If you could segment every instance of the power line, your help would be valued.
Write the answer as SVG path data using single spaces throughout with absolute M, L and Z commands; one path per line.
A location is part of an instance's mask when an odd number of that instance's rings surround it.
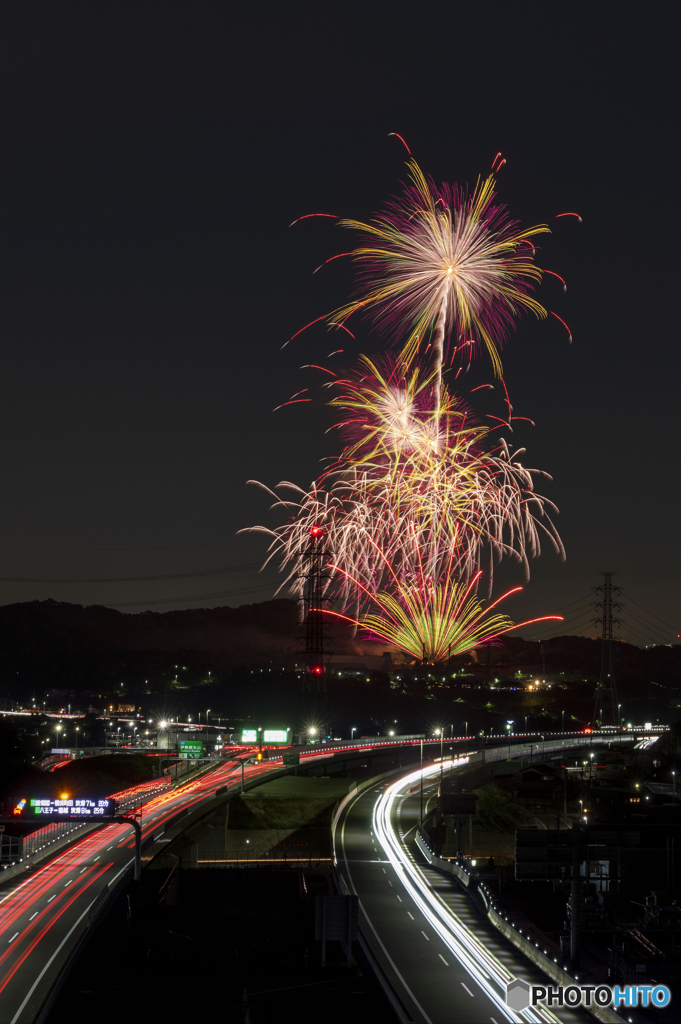
M 106 583 L 139 582 L 197 578 L 223 575 L 260 569 L 260 562 L 235 566 L 181 573 L 148 575 L 131 577 L 63 578 L 34 578 L 12 577 L 0 577 L 0 582 L 9 583 L 58 584 Z
M 163 599 L 139 600 L 106 605 L 106 607 L 117 609 L 128 607 L 153 606 L 201 600 L 217 599 L 241 594 L 261 592 L 267 590 L 272 590 L 277 583 L 261 584 L 250 587 L 219 591 L 194 595 L 186 595 L 179 597 Z
M 628 598 L 628 603 L 633 603 L 638 608 L 646 614 L 660 622 L 664 626 L 676 635 L 679 631 L 679 626 L 673 626 L 662 619 L 637 602 L 630 598 Z
M 668 642 L 668 635 L 663 632 L 661 628 L 645 621 L 642 616 L 639 615 L 630 608 L 628 609 L 628 618 L 635 618 L 637 622 L 648 630 L 649 630 L 649 634 L 656 634 L 660 637 L 664 637 L 664 642 Z

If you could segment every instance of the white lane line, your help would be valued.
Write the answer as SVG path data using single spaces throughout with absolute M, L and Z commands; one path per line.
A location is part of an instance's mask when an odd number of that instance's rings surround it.
M 29 919 L 29 921 L 33 920 L 38 914 L 38 912 L 35 912 Z
M 16 932 L 8 942 L 8 944 L 11 944 L 14 940 L 20 933 L 18 932 Z
M 56 894 L 55 894 L 49 898 L 47 902 L 49 903 L 50 902 L 54 899 L 56 898 Z
M 381 869 L 383 870 L 383 873 L 387 873 L 385 868 Z
M 85 871 L 87 870 L 87 866 L 85 867 L 83 867 L 79 874 L 81 874 Z
M 398 893 L 397 896 L 398 901 L 402 902 L 402 900 Z
M 95 862 L 100 859 L 101 855 L 98 855 L 95 859 L 94 857 L 94 862 Z
M 113 848 L 113 843 L 111 846 L 107 848 L 107 852 Z
M 471 997 L 474 998 L 474 995 L 466 985 L 464 982 L 460 982 L 462 986 Z
M 498 1024 L 498 1023 L 494 1018 L 490 1017 L 490 1019 L 492 1022 L 492 1024 Z
M 69 879 L 65 884 L 64 888 L 65 887 L 68 886 L 73 880 L 74 879 Z
M 411 912 L 407 912 L 409 917 L 413 920 L 415 920 Z
M 421 930 L 421 932 L 424 937 L 427 941 L 430 941 L 429 938 L 423 930 Z
M 438 954 L 440 958 L 446 966 L 449 966 L 448 962 L 446 960 L 442 954 Z
M 389 879 L 388 882 L 388 883 L 392 888 L 392 883 Z

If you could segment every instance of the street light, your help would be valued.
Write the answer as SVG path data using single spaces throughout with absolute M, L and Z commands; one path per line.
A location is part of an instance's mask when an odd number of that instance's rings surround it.
M 356 731 L 356 727 L 352 727 L 351 730 L 351 743 L 354 739 L 354 732 Z

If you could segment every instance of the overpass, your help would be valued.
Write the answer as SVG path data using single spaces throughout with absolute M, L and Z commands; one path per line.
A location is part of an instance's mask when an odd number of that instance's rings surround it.
M 65 972 L 87 941 L 89 930 L 132 879 L 134 860 L 134 838 L 125 824 L 106 824 L 74 842 L 43 866 L 12 880 L 0 897 L 0 1001 L 3 1021 L 9 1024 L 30 1024 L 44 1020 Z M 143 864 L 151 861 L 173 839 L 214 810 L 243 784 L 250 787 L 286 771 L 278 757 L 245 767 L 236 759 L 216 763 L 214 769 L 174 790 L 160 793 L 143 806 L 140 817 Z M 321 775 L 359 761 L 380 769 L 382 761 L 420 762 L 422 742 L 431 759 L 449 746 L 470 754 L 477 739 L 470 737 L 420 739 L 391 737 L 301 749 L 301 771 Z M 482 758 L 505 757 L 515 749 L 517 756 L 527 755 L 530 747 L 548 752 L 551 743 L 567 746 L 588 744 L 596 737 L 581 735 L 552 740 L 545 736 L 497 737 L 475 755 Z M 608 735 L 602 737 L 615 742 L 631 738 Z

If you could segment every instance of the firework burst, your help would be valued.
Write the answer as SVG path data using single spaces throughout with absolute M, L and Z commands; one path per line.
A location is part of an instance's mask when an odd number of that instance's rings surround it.
M 337 615 L 363 629 L 369 639 L 393 645 L 406 654 L 431 664 L 465 653 L 494 640 L 514 628 L 520 628 L 534 622 L 550 620 L 562 621 L 561 616 L 548 616 L 516 625 L 508 616 L 493 612 L 500 602 L 523 589 L 519 587 L 507 592 L 486 608 L 474 591 L 480 577 L 479 572 L 466 584 L 454 582 L 450 575 L 437 582 L 426 576 L 403 581 L 394 578 L 391 590 L 370 594 L 371 610 L 359 619 Z
M 425 177 L 416 161 L 408 161 L 411 184 L 368 224 L 348 219 L 339 220 L 342 226 L 360 231 L 365 243 L 351 253 L 361 270 L 357 299 L 333 313 L 329 321 L 342 324 L 356 309 L 365 308 L 380 326 L 395 334 L 408 333 L 402 356 L 410 364 L 427 343 L 433 343 L 437 390 L 448 341 L 453 338 L 457 348 L 485 347 L 498 374 L 502 371 L 498 350 L 518 316 L 528 310 L 543 318 L 547 311 L 531 295 L 533 285 L 541 280 L 542 272 L 533 260 L 535 250 L 529 238 L 550 229 L 544 224 L 521 231 L 517 222 L 510 220 L 505 206 L 495 202 L 494 176 L 478 182 L 472 193 L 455 185 L 436 186 L 433 180 Z
M 338 571 L 329 575 L 331 590 L 345 603 L 353 601 L 358 612 L 368 594 L 385 588 L 393 569 L 408 577 L 423 573 L 425 567 L 431 579 L 439 579 L 445 573 L 467 582 L 485 560 L 491 587 L 494 563 L 507 555 L 521 563 L 528 578 L 530 559 L 540 553 L 540 534 L 546 535 L 557 552 L 563 554 L 561 542 L 548 513 L 555 507 L 534 490 L 534 478 L 541 472 L 528 469 L 519 461 L 523 450 L 513 453 L 489 428 L 476 424 L 469 408 L 442 388 L 438 410 L 432 406 L 432 374 L 421 380 L 417 368 L 400 380 L 389 368 L 382 370 L 365 357 L 357 374 L 342 383 L 344 390 L 331 404 L 345 415 L 340 425 L 349 443 L 330 471 L 307 492 L 286 481 L 270 492 L 276 507 L 286 512 L 287 521 L 274 529 L 255 527 L 270 537 L 269 559 L 278 559 L 285 582 L 298 595 L 302 584 L 296 567 L 306 551 L 312 527 L 322 526 Z M 352 580 L 362 583 L 353 589 Z

